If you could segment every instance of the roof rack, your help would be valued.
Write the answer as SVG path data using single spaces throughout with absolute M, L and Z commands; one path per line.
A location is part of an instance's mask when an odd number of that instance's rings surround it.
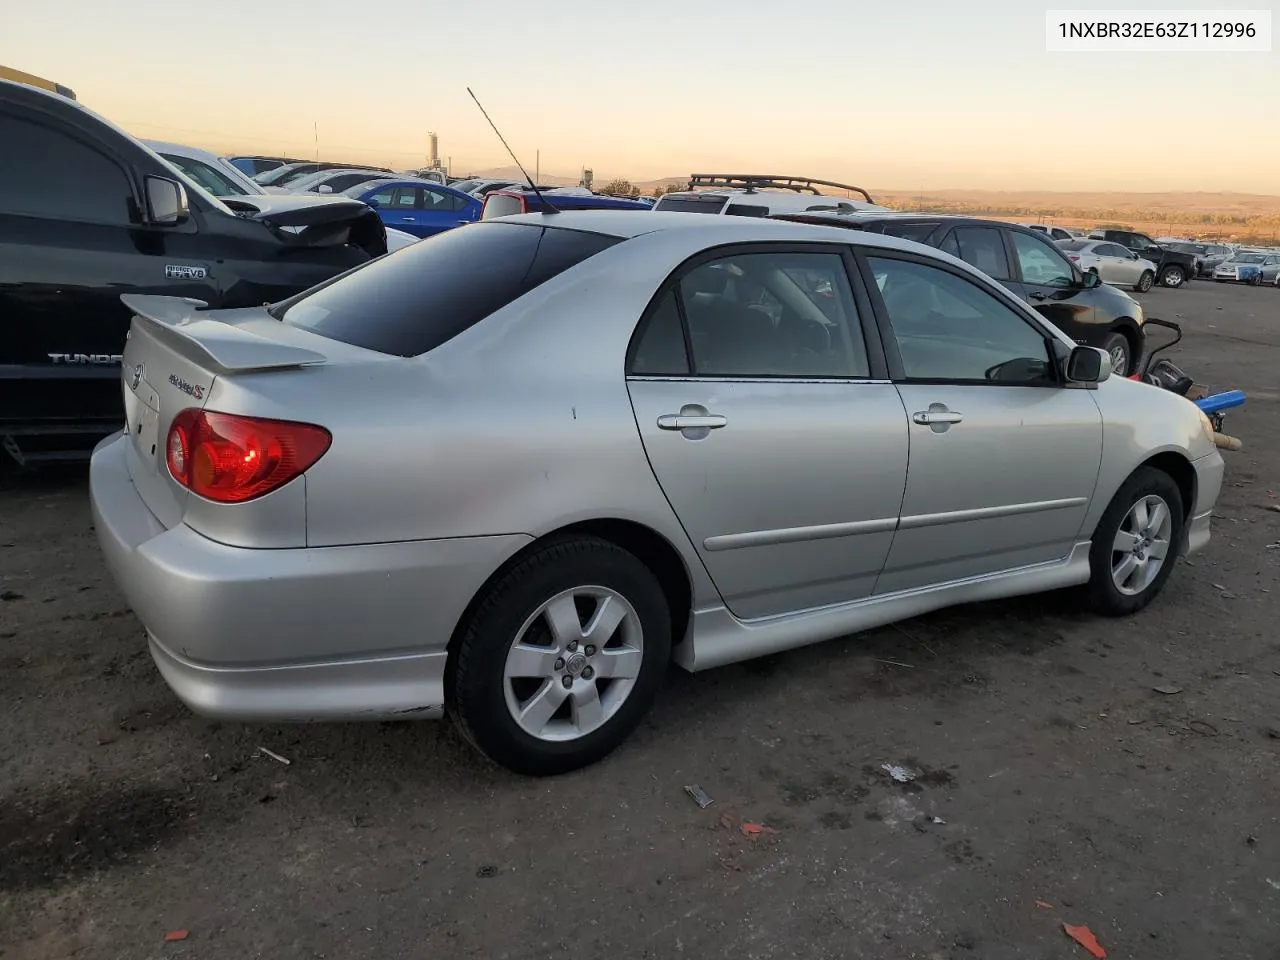
M 690 190 L 703 187 L 743 189 L 750 193 L 760 189 L 785 189 L 797 192 L 807 192 L 818 195 L 822 192 L 817 188 L 822 186 L 835 188 L 860 194 L 864 197 L 867 203 L 876 203 L 866 191 L 857 186 L 836 182 L 803 177 L 755 174 L 700 174 L 696 173 L 691 175 L 688 186 Z

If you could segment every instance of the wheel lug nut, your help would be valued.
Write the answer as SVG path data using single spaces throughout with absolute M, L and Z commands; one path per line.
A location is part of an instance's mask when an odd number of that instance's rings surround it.
M 587 680 L 591 679 L 594 675 L 594 671 L 590 666 L 586 666 L 583 670 L 581 676 Z
M 572 640 L 567 644 L 567 648 L 569 652 L 575 652 L 578 647 L 578 643 L 576 640 Z
M 569 675 L 562 676 L 562 684 L 566 689 L 572 687 L 573 683 L 573 677 Z
M 596 646 L 589 644 L 585 648 L 585 653 L 587 657 L 591 657 L 595 655 L 596 651 Z
M 558 657 L 555 661 L 554 665 L 554 669 L 558 671 L 563 669 L 565 666 L 565 661 L 563 657 Z

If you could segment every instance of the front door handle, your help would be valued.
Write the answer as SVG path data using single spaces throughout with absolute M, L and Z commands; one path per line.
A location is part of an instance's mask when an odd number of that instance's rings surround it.
M 959 412 L 947 410 L 916 411 L 912 416 L 913 422 L 920 425 L 952 424 L 962 422 L 963 418 Z
M 1038 300 L 1044 300 L 1048 298 L 1048 294 L 1040 292 L 1031 292 L 1030 295 L 1031 299 Z
M 415 222 L 415 218 L 411 216 L 402 216 L 402 222 Z
M 727 426 L 727 418 L 722 415 L 689 415 L 670 414 L 658 416 L 657 424 L 660 429 L 676 431 L 691 429 L 717 429 Z

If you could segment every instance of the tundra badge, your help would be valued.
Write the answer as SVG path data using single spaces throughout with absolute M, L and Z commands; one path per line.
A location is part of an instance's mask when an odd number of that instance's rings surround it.
M 208 272 L 206 268 L 200 266 L 178 265 L 169 264 L 165 266 L 165 278 L 185 280 L 202 280 L 207 278 Z

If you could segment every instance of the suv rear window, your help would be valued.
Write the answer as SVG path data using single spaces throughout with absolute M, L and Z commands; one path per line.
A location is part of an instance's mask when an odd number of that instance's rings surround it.
M 880 232 L 887 235 L 923 243 L 927 243 L 928 239 L 939 225 L 935 222 L 921 222 L 901 223 L 885 222 L 880 227 Z
M 375 260 L 271 309 L 282 321 L 336 340 L 391 355 L 413 357 L 434 349 L 551 278 L 620 242 L 620 238 L 580 231 L 511 223 L 477 223 L 445 232 Z

